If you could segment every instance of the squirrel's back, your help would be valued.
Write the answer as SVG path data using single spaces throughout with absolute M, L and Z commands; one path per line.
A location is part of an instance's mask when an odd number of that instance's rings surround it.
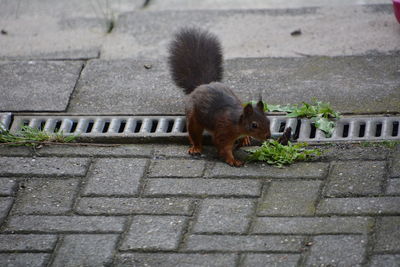
M 221 81 L 223 76 L 223 58 L 221 45 L 217 37 L 211 33 L 194 28 L 184 28 L 177 33 L 169 48 L 169 64 L 172 77 L 177 86 L 183 88 L 185 93 L 187 94 L 191 93 L 194 89 L 200 85 L 218 81 Z

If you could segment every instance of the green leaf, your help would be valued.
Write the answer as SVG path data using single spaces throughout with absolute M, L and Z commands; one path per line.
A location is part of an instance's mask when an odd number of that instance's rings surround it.
M 292 144 L 290 141 L 287 146 L 281 145 L 278 141 L 274 140 L 268 140 L 263 143 L 261 147 L 255 150 L 249 152 L 251 153 L 247 160 L 250 161 L 263 161 L 271 165 L 274 165 L 280 168 L 284 165 L 289 165 L 296 161 L 301 161 L 309 159 L 315 156 L 320 154 L 319 149 L 305 149 L 306 145 L 302 143 Z

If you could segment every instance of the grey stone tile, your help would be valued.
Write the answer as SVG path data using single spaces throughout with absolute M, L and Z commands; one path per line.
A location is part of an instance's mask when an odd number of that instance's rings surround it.
M 152 161 L 148 175 L 148 177 L 202 177 L 205 166 L 205 162 L 200 160 L 187 160 L 169 159 L 167 160 L 154 160 Z
M 193 229 L 193 233 L 245 233 L 250 223 L 250 217 L 254 209 L 254 201 L 247 199 L 204 199 L 201 204 L 198 217 Z
M 50 258 L 51 254 L 41 253 L 4 253 L 0 254 L 0 265 L 9 267 L 14 266 L 42 267 L 46 266 L 48 265 L 46 265 Z
M 9 155 L 16 156 L 32 156 L 32 152 L 31 148 L 24 146 L 0 146 L 0 156 L 11 156 Z
M 245 255 L 243 263 L 243 266 L 248 267 L 269 267 L 267 266 L 273 267 L 271 266 L 278 267 L 295 267 L 300 258 L 300 254 L 266 254 L 250 253 Z
M 97 159 L 90 170 L 88 176 L 88 180 L 84 190 L 84 195 L 102 195 L 106 196 L 113 195 L 121 195 L 126 196 L 138 194 L 139 184 L 139 179 L 143 176 L 146 164 L 146 160 L 142 159 L 106 158 Z
M 15 179 L 9 178 L 0 178 L 0 195 L 5 196 L 9 196 L 14 194 L 17 183 Z
M 18 231 L 46 232 L 48 233 L 63 232 L 77 233 L 82 232 L 89 233 L 108 232 L 122 232 L 124 227 L 125 219 L 126 218 L 105 216 L 50 216 L 28 215 L 23 215 L 19 216 L 11 216 L 5 228 L 6 231 L 20 232 Z
M 386 193 L 389 194 L 400 194 L 400 179 L 398 178 L 394 178 L 396 179 L 389 179 L 388 182 L 387 189 Z
M 190 235 L 187 240 L 186 246 L 185 250 L 190 251 L 240 251 L 258 251 L 262 252 L 271 251 L 286 251 L 299 252 L 303 238 L 299 236 L 269 236 L 253 235 L 249 236 L 225 235 Z
M 186 217 L 174 216 L 148 216 L 145 215 L 141 216 L 135 216 L 126 236 L 121 246 L 120 250 L 132 250 L 136 249 L 145 250 L 173 250 L 177 249 L 186 221 Z
M 325 196 L 341 196 L 362 195 L 377 194 L 381 193 L 381 187 L 385 174 L 385 162 L 381 161 L 348 161 L 346 162 L 339 162 L 335 163 L 329 177 L 327 188 L 325 192 Z
M 315 211 L 315 201 L 316 201 L 321 183 L 320 181 L 289 181 L 285 182 L 272 182 L 269 187 L 266 187 L 262 200 L 258 203 L 257 215 L 272 215 L 289 216 L 310 215 L 314 215 Z
M 151 60 L 142 60 L 112 60 L 111 61 L 99 60 L 90 61 L 83 71 L 81 77 L 69 106 L 69 112 L 101 113 L 150 114 L 173 114 L 184 112 L 183 97 L 181 90 L 177 89 L 170 80 L 170 76 L 168 72 L 168 68 L 165 61 Z M 147 64 L 152 64 L 151 69 L 147 69 L 143 66 Z
M 192 266 L 200 266 L 219 267 L 234 266 L 238 255 L 232 254 L 213 254 L 201 254 L 185 253 L 183 254 L 175 253 L 124 253 L 117 255 L 116 266 L 158 266 L 168 267 L 183 266 L 187 267 Z
M 362 146 L 355 144 L 337 144 L 336 146 L 325 148 L 323 146 L 323 153 L 320 158 L 325 160 L 334 161 L 362 160 L 372 160 L 379 161 L 385 160 L 392 149 L 388 148 L 384 146 L 376 146 L 368 147 Z
M 389 176 L 391 177 L 395 177 L 400 178 L 400 146 L 399 147 L 398 145 L 397 150 L 395 153 L 394 152 L 391 160 L 390 168 L 390 172 Z
M 52 266 L 101 266 L 106 266 L 111 264 L 113 255 L 114 248 L 118 240 L 118 235 L 106 235 L 66 235 L 63 240 L 57 254 L 56 255 Z
M 400 197 L 364 197 L 362 198 L 339 198 L 323 199 L 317 207 L 316 214 L 321 215 L 386 215 L 399 214 Z
M 5 218 L 6 218 L 11 207 L 13 203 L 13 198 L 9 197 L 0 197 L 0 224 L 2 223 Z
M 339 0 L 332 2 L 324 2 L 309 0 L 284 2 L 280 1 L 247 0 L 246 2 L 239 0 L 205 0 L 201 1 L 193 0 L 171 0 L 167 2 L 160 0 L 153 0 L 149 6 L 149 10 L 207 10 L 212 9 L 223 10 L 242 9 L 246 10 L 251 9 L 257 10 L 258 9 L 289 9 L 302 8 L 310 6 L 326 7 L 347 5 L 350 3 L 345 0 Z M 361 2 L 352 2 L 352 5 L 380 4 L 383 1 L 375 0 L 368 0 Z
M 398 255 L 373 255 L 371 258 L 370 265 L 368 266 L 373 267 L 379 267 L 383 266 L 388 267 L 398 267 L 400 262 L 400 254 L 396 254 Z
M 158 58 L 166 55 L 166 40 L 171 39 L 171 32 L 175 32 L 183 25 L 202 27 L 210 30 L 219 36 L 223 42 L 226 58 L 269 57 L 298 57 L 304 55 L 340 56 L 345 55 L 365 54 L 376 48 L 380 52 L 398 50 L 398 38 L 394 35 L 395 29 L 390 12 L 376 13 L 362 7 L 352 6 L 328 8 L 274 9 L 262 9 L 249 11 L 243 10 L 214 10 L 215 3 L 212 9 L 201 11 L 197 10 L 183 11 L 162 11 L 147 13 L 140 12 L 126 13 L 119 17 L 115 31 L 111 34 L 112 38 L 103 46 L 102 55 L 107 58 L 123 58 L 128 54 L 132 57 L 145 57 Z M 307 31 L 298 38 L 294 38 L 290 33 L 293 29 L 294 25 L 299 25 Z M 367 25 L 369 20 L 377 20 L 382 26 L 386 21 L 388 25 L 383 33 L 377 25 Z M 342 37 L 345 33 L 344 28 L 353 35 L 352 40 L 343 41 Z M 143 21 L 149 21 L 143 28 L 133 27 Z M 321 17 L 325 17 L 327 21 L 320 21 Z M 325 36 L 327 31 L 333 34 L 329 36 Z M 153 17 L 157 17 L 157 20 L 149 20 Z M 267 72 L 269 77 L 275 76 Z M 385 38 L 389 44 L 383 42 Z M 172 3 L 170 7 L 175 7 Z M 326 43 L 331 44 L 326 47 Z
M 257 217 L 252 230 L 253 233 L 261 234 L 323 234 L 356 233 L 367 233 L 368 227 L 373 224 L 368 217 L 293 217 Z
M 44 252 L 53 250 L 57 241 L 57 235 L 47 235 L 25 234 L 0 234 L 0 251 L 42 251 Z
M 0 79 L 2 82 L 0 85 L 0 105 L 2 110 L 9 111 L 65 111 L 67 107 L 69 100 L 82 67 L 82 62 L 70 61 L 61 62 L 57 61 L 42 61 L 38 62 L 32 61 L 27 62 L 0 62 Z
M 188 179 L 180 178 L 175 179 L 171 178 L 163 178 L 159 179 L 147 179 L 146 186 L 144 191 L 146 196 L 175 195 L 184 196 L 188 195 L 193 196 L 252 196 L 259 196 L 261 192 L 261 182 L 254 180 L 224 179 L 213 179 L 191 178 Z
M 207 174 L 207 176 L 214 177 L 244 178 L 249 177 L 274 178 L 290 179 L 309 178 L 324 178 L 327 173 L 329 164 L 325 163 L 297 163 L 285 168 L 279 168 L 275 167 L 265 164 L 248 164 L 241 168 L 233 168 L 226 164 L 221 162 L 217 162 L 214 167 Z
M 82 147 L 70 146 L 67 145 L 63 146 L 46 146 L 37 151 L 42 156 L 73 156 L 80 157 L 84 156 L 99 157 L 117 157 L 138 156 L 149 157 L 152 152 L 152 146 L 148 145 L 138 145 L 122 145 L 114 147 L 104 147 L 86 146 Z
M 48 158 L 42 157 L 33 158 L 15 157 L 0 157 L 0 176 L 9 176 L 13 175 L 18 176 L 30 176 L 28 177 L 37 176 L 45 177 L 64 176 L 84 176 L 89 165 L 89 160 L 84 158 L 62 158 L 52 157 Z
M 76 208 L 78 213 L 86 215 L 119 215 L 142 214 L 183 215 L 191 215 L 192 213 L 191 207 L 193 201 L 188 199 L 176 198 L 116 198 L 101 197 L 97 198 L 80 198 Z
M 400 216 L 394 216 L 392 217 L 383 217 L 379 218 L 376 227 L 376 243 L 373 251 L 380 252 L 400 252 Z
M 359 235 L 322 235 L 314 237 L 312 244 L 311 251 L 306 264 L 308 266 L 334 265 L 335 266 L 361 266 L 365 253 L 365 249 L 367 242 L 366 237 Z
M 72 210 L 73 199 L 78 189 L 79 181 L 76 179 L 65 179 L 61 180 L 49 179 L 34 179 L 24 182 L 24 188 L 20 188 L 13 208 L 13 214 L 62 214 Z

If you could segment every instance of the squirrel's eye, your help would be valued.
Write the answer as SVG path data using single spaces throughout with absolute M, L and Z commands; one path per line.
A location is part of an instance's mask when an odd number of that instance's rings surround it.
M 254 129 L 258 128 L 258 124 L 256 122 L 252 122 L 251 124 L 251 128 Z

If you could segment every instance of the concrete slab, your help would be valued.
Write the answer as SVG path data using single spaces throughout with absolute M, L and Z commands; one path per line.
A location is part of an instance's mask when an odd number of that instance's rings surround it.
M 110 61 L 96 60 L 91 60 L 87 65 L 83 71 L 75 93 L 70 103 L 69 112 L 98 113 L 124 113 L 147 114 L 151 113 L 158 114 L 164 114 L 183 113 L 183 93 L 172 84 L 167 68 L 166 62 L 139 60 L 114 60 Z M 143 66 L 147 64 L 151 64 L 151 68 L 147 69 Z
M 178 11 L 172 10 L 148 12 L 137 12 L 124 13 L 119 17 L 114 30 L 112 34 L 108 35 L 101 52 L 101 58 L 157 58 L 166 56 L 167 45 L 170 41 L 172 33 L 184 26 L 195 26 L 208 29 L 219 36 L 223 45 L 226 58 L 261 57 L 296 57 L 314 55 L 336 56 L 378 53 L 387 53 L 400 50 L 400 28 L 394 17 L 392 5 L 382 5 L 326 7 L 320 8 L 315 7 L 292 9 L 227 10 L 194 10 Z M 301 35 L 291 36 L 292 31 L 301 29 Z
M 329 1 L 321 0 L 293 0 L 289 1 L 275 0 L 245 0 L 247 1 L 239 0 L 204 0 L 200 1 L 196 0 L 171 0 L 167 1 L 161 0 L 152 0 L 147 8 L 150 10 L 169 10 L 167 9 L 176 10 L 201 9 L 266 9 L 289 8 L 294 8 L 314 6 L 333 6 L 354 5 L 377 4 L 384 4 L 389 2 L 385 0 L 358 0 L 354 1 L 342 0 Z
M 70 96 L 76 83 L 82 68 L 82 62 L 78 61 L 68 61 L 64 62 L 60 61 L 36 61 L 8 62 L 0 62 L 0 110 L 7 111 L 65 111 L 67 107 Z
M 121 12 L 131 11 L 142 5 L 142 0 L 121 0 L 117 1 L 99 0 L 92 1 L 64 0 L 55 1 L 49 0 L 21 0 L 17 1 L 0 1 L 0 29 L 4 31 L 0 36 L 0 59 L 72 59 L 93 58 L 98 56 L 103 39 L 110 27 L 111 23 L 118 15 Z
M 353 56 L 332 58 L 326 57 L 294 58 L 232 59 L 225 62 L 226 70 L 224 79 L 244 102 L 257 99 L 261 93 L 266 103 L 277 104 L 293 104 L 305 101 L 309 102 L 314 97 L 321 101 L 330 102 L 335 109 L 341 112 L 365 113 L 394 112 L 400 112 L 400 58 L 391 56 Z M 101 60 L 94 60 L 89 62 L 83 71 L 74 96 L 71 101 L 68 111 L 73 112 L 93 113 L 100 112 L 104 113 L 167 114 L 184 114 L 183 93 L 173 85 L 165 61 L 147 60 L 113 60 L 109 61 Z M 145 64 L 151 64 L 151 69 L 144 68 Z

